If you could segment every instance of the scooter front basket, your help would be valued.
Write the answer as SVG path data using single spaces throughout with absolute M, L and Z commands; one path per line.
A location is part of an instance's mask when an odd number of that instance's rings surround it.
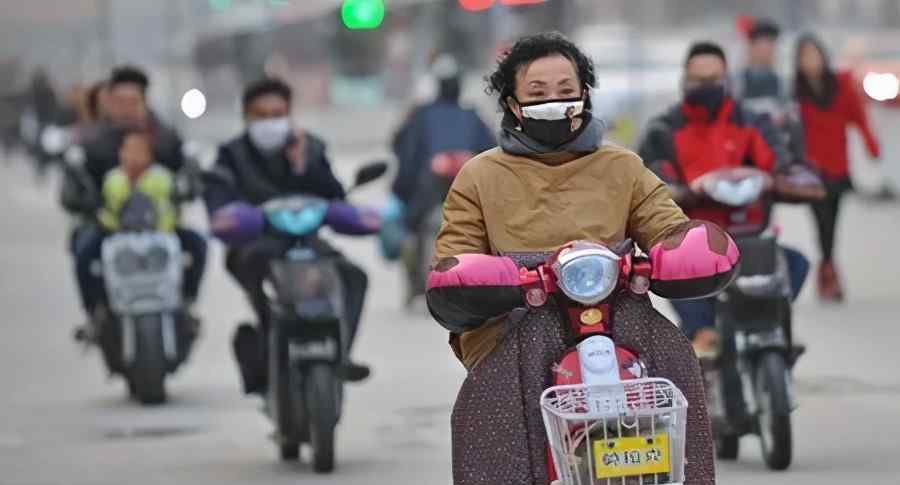
M 551 453 L 558 479 L 553 485 L 607 485 L 682 484 L 684 479 L 687 410 L 688 404 L 682 392 L 668 379 L 650 378 L 605 385 L 572 385 L 550 387 L 541 396 L 541 407 Z

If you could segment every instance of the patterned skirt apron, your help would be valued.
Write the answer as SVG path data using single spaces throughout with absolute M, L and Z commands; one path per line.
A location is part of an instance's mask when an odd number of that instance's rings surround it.
M 543 308 L 513 311 L 507 321 L 504 335 L 496 348 L 470 371 L 459 392 L 451 418 L 454 485 L 548 485 L 547 468 L 547 439 L 539 403 L 542 392 L 552 385 L 552 368 L 573 342 L 552 297 Z M 715 484 L 714 451 L 711 427 L 707 413 L 703 376 L 691 345 L 678 328 L 652 307 L 649 297 L 620 291 L 613 306 L 613 337 L 617 343 L 636 350 L 647 367 L 650 376 L 669 379 L 683 392 L 689 404 L 687 426 L 685 485 Z M 533 267 L 545 261 L 547 254 L 508 254 L 520 266 Z

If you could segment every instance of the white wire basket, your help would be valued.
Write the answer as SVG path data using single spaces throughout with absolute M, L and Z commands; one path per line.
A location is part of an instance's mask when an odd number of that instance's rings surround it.
M 552 456 L 558 478 L 554 485 L 647 485 L 683 484 L 684 480 L 687 402 L 682 392 L 668 379 L 650 378 L 605 385 L 568 385 L 548 388 L 541 396 L 541 407 Z

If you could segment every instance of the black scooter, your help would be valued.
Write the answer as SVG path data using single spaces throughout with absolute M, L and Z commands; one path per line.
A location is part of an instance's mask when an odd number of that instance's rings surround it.
M 291 196 L 268 201 L 263 207 L 269 232 L 292 241 L 291 247 L 283 256 L 271 263 L 271 272 L 264 285 L 272 316 L 267 342 L 268 390 L 265 396 L 267 413 L 276 427 L 275 437 L 283 460 L 297 460 L 301 444 L 309 444 L 313 453 L 313 469 L 319 473 L 331 472 L 335 465 L 335 431 L 342 412 L 344 392 L 339 370 L 347 358 L 349 335 L 345 314 L 344 289 L 337 268 L 339 255 L 317 236 L 324 223 L 329 203 L 319 198 L 300 196 Z M 357 173 L 355 188 L 375 180 L 386 172 L 386 164 L 376 163 L 365 167 Z
M 709 174 L 702 185 L 704 194 L 713 202 L 730 209 L 726 227 L 734 237 L 741 252 L 741 269 L 734 282 L 718 296 L 716 304 L 716 323 L 722 337 L 723 347 L 718 363 L 709 363 L 706 370 L 707 392 L 719 459 L 733 460 L 738 457 L 740 436 L 754 434 L 760 437 L 763 457 L 768 467 L 775 470 L 783 470 L 789 467 L 792 459 L 792 436 L 791 413 L 796 407 L 793 390 L 792 368 L 804 351 L 792 339 L 791 286 L 786 258 L 778 243 L 778 231 L 771 228 L 769 218 L 772 202 L 787 201 L 785 194 L 767 173 L 748 168 L 734 168 Z

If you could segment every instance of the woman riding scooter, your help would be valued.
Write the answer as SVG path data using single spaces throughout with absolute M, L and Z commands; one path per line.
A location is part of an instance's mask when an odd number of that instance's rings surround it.
M 489 79 L 489 92 L 496 94 L 504 114 L 499 147 L 480 154 L 466 164 L 453 183 L 444 206 L 443 225 L 435 245 L 436 263 L 429 277 L 428 303 L 433 316 L 451 332 L 450 345 L 470 373 L 460 392 L 452 418 L 454 484 L 463 485 L 491 483 L 545 485 L 553 478 L 544 458 L 547 443 L 538 408 L 540 392 L 550 384 L 553 365 L 565 348 L 557 316 L 534 307 L 530 290 L 524 298 L 515 266 L 532 268 L 552 252 L 575 240 L 587 240 L 612 248 L 631 238 L 647 254 L 653 267 L 652 288 L 658 295 L 681 298 L 714 294 L 730 281 L 738 262 L 738 252 L 729 235 L 711 223 L 689 220 L 672 200 L 665 186 L 632 151 L 602 143 L 601 124 L 592 117 L 590 91 L 596 80 L 592 63 L 577 47 L 559 33 L 544 33 L 520 39 L 505 55 Z M 710 427 L 705 408 L 700 369 L 689 342 L 642 297 L 624 296 L 611 306 L 611 318 L 615 335 L 650 360 L 650 375 L 669 379 L 683 391 L 688 402 L 685 484 L 714 484 L 713 450 Z

